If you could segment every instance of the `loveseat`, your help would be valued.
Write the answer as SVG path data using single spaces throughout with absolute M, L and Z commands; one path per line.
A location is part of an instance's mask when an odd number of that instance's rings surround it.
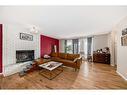
M 61 53 L 51 53 L 50 56 L 51 56 L 51 60 L 58 62 L 64 63 L 62 64 L 65 66 L 71 67 L 76 69 L 74 70 L 80 69 L 80 66 L 82 62 L 82 57 L 81 59 L 80 54 L 75 54 Z

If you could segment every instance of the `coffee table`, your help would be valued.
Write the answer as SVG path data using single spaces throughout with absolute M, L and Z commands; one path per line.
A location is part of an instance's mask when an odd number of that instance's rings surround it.
M 41 75 L 49 79 L 50 80 L 52 80 L 53 79 L 61 73 L 63 72 L 63 63 L 56 62 L 54 61 L 49 61 L 51 62 L 47 62 L 43 64 L 39 65 L 39 66 L 41 69 L 39 73 Z

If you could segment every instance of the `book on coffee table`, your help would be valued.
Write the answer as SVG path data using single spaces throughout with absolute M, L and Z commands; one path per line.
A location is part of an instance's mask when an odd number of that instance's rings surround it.
M 41 67 L 51 71 L 58 67 L 62 65 L 64 63 L 54 62 L 56 61 L 52 61 L 39 65 L 39 67 Z

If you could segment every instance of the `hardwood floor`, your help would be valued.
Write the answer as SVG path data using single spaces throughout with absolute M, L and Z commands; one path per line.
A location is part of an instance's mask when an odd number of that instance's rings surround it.
M 19 75 L 17 74 L 6 77 L 0 77 L 0 88 L 3 89 L 127 89 L 127 81 L 126 81 L 117 74 L 115 68 L 110 66 L 110 65 L 105 64 L 93 63 L 83 62 L 79 71 L 75 72 L 72 68 L 64 67 L 64 71 L 58 76 L 54 79 L 53 80 L 49 80 L 46 78 L 40 75 L 38 71 L 33 71 L 35 72 L 30 73 L 23 77 L 19 77 Z

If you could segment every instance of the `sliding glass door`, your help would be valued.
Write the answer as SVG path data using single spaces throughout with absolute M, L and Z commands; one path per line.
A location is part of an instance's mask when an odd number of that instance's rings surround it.
M 72 40 L 65 40 L 65 52 L 68 53 L 73 54 L 77 54 L 79 52 L 79 48 L 78 39 L 74 39 Z
M 93 48 L 92 43 L 92 37 L 83 37 L 85 38 L 80 38 L 79 41 L 79 54 L 81 54 L 81 57 L 82 55 L 84 60 L 88 58 L 90 56 L 92 56 L 92 46 Z
M 87 38 L 80 38 L 79 41 L 79 55 L 80 53 L 82 57 L 83 55 L 83 59 L 86 59 L 87 57 Z
M 65 40 L 65 53 L 68 53 L 72 54 L 73 52 L 73 47 L 72 40 Z
M 68 53 L 74 54 L 78 54 L 78 53 L 84 56 L 85 59 L 89 56 L 93 55 L 92 54 L 92 37 L 83 37 L 85 38 L 75 39 L 69 40 L 65 40 L 65 52 Z

